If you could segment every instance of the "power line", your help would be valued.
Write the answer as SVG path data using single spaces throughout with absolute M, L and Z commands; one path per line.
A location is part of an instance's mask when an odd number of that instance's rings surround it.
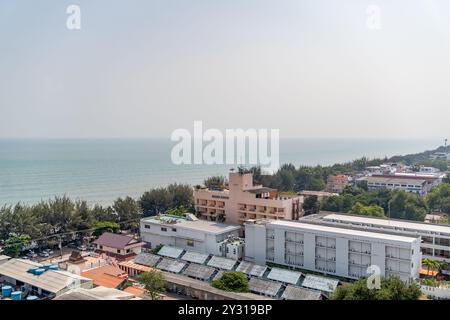
M 90 231 L 94 231 L 99 229 L 101 228 L 96 228 L 82 229 L 80 230 L 57 233 L 47 236 L 31 239 L 28 241 L 38 241 L 52 238 L 57 237 L 61 237 L 65 235 L 70 235 L 80 233 L 85 233 Z M 126 223 L 140 221 L 141 218 L 135 218 L 137 219 L 133 219 L 119 222 L 112 222 L 111 220 L 112 223 L 116 223 L 120 225 Z

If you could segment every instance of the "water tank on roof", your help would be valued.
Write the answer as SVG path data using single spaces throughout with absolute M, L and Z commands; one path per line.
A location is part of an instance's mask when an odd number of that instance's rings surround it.
M 21 300 L 22 298 L 22 292 L 20 291 L 14 291 L 16 292 L 12 292 L 11 295 L 12 300 Z
M 25 299 L 28 300 L 38 300 L 38 297 L 33 295 L 29 296 Z
M 49 268 L 49 270 L 58 270 L 59 269 L 58 265 L 51 265 Z
M 43 268 L 39 268 L 35 270 L 34 273 L 34 274 L 38 276 L 43 274 L 46 270 Z
M 28 272 L 34 274 L 35 274 L 36 270 L 41 269 L 38 267 L 33 267 L 29 269 Z
M 45 264 L 44 263 L 43 268 L 46 270 L 50 269 L 51 265 L 52 264 Z
M 9 297 L 11 296 L 12 288 L 11 286 L 2 286 L 2 297 L 5 298 Z

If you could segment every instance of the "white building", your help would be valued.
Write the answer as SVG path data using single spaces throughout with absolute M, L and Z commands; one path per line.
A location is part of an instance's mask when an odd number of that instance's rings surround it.
M 450 226 L 401 220 L 386 219 L 352 215 L 338 214 L 331 214 L 320 216 L 315 220 L 313 216 L 303 221 L 308 220 L 331 226 L 355 229 L 359 229 L 376 232 L 387 232 L 402 236 L 406 236 L 421 237 L 421 247 L 423 258 L 427 258 L 450 262 Z
M 210 221 L 200 220 L 191 214 L 187 214 L 185 218 L 166 215 L 155 216 L 142 219 L 140 223 L 140 227 L 141 239 L 145 242 L 152 248 L 161 244 L 180 248 L 191 251 L 222 256 L 221 249 L 223 245 L 223 241 L 230 237 L 238 237 L 241 227 L 237 225 L 231 225 Z
M 235 260 L 242 259 L 244 256 L 245 242 L 243 238 L 235 237 L 230 237 L 225 240 L 219 243 L 219 251 L 223 257 L 224 257 Z
M 363 276 L 368 276 L 367 271 L 368 266 L 377 266 L 380 270 L 382 276 L 396 275 L 406 281 L 418 278 L 421 263 L 420 244 L 420 238 L 391 235 L 387 234 L 355 230 L 304 223 L 297 221 L 276 221 L 250 220 L 245 223 L 246 243 L 245 252 L 246 260 L 252 261 L 258 264 L 264 264 L 268 262 L 349 278 L 359 278 Z
M 20 259 L 10 259 L 0 265 L 0 283 L 10 284 L 16 290 L 21 291 L 25 294 L 34 295 L 41 297 L 57 296 L 74 288 L 93 288 L 93 280 L 66 271 L 46 268 L 47 266 L 36 262 Z
M 402 174 L 388 175 L 376 175 L 366 176 L 359 179 L 358 178 L 358 182 L 367 181 L 367 186 L 369 191 L 376 191 L 384 189 L 395 190 L 403 190 L 406 192 L 413 193 L 421 195 L 425 195 L 430 191 L 432 187 L 439 185 L 443 180 L 439 177 L 435 177 L 434 175 L 420 174 L 412 174 L 400 173 Z

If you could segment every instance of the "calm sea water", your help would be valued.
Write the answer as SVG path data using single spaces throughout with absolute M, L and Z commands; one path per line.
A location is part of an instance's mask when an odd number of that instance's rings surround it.
M 163 186 L 173 182 L 194 184 L 201 184 L 204 178 L 211 175 L 226 175 L 230 167 L 225 165 L 173 165 L 170 159 L 170 152 L 174 142 L 162 139 L 117 139 L 95 140 L 43 140 L 0 139 L 0 205 L 13 204 L 18 202 L 33 203 L 59 195 L 65 194 L 73 198 L 88 200 L 90 204 L 97 203 L 105 205 L 110 204 L 115 198 L 128 195 L 138 197 L 145 191 L 157 186 Z M 280 141 L 280 153 L 281 163 L 291 162 L 296 165 L 304 164 L 311 165 L 320 164 L 324 165 L 348 161 L 364 156 L 372 158 L 419 152 L 436 148 L 441 142 L 437 140 L 386 140 L 364 139 L 285 139 Z

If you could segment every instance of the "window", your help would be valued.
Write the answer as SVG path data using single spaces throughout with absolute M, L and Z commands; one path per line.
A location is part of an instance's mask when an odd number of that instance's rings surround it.
M 167 232 L 167 228 L 163 227 L 161 227 L 161 231 L 166 232 Z
M 190 240 L 187 240 L 187 246 L 194 247 L 194 241 Z
M 121 252 L 121 250 L 119 249 L 117 249 L 117 253 L 120 254 Z
M 101 245 L 98 247 L 101 249 L 103 249 L 103 246 Z
M 145 229 L 150 229 L 150 225 L 144 225 Z
M 177 232 L 177 229 L 176 228 L 172 228 L 173 233 L 174 232 Z
M 126 252 L 126 253 L 130 253 L 131 251 L 131 249 L 127 249 Z

